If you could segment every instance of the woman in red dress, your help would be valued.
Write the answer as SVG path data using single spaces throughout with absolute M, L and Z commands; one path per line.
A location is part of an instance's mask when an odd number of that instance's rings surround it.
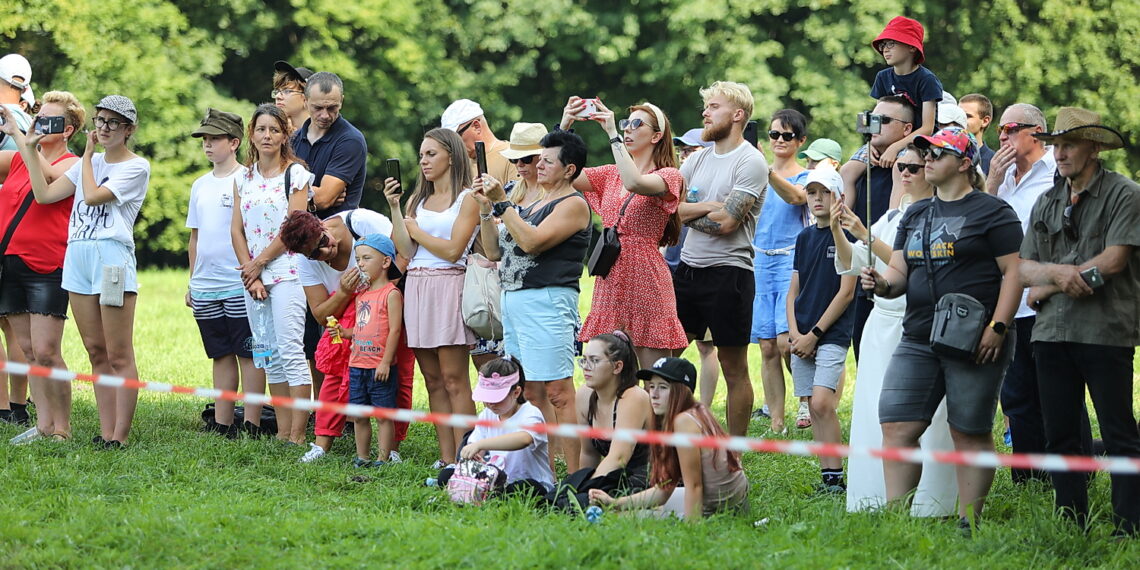
M 616 121 L 613 112 L 595 98 L 596 111 L 587 116 L 578 115 L 587 107 L 587 100 L 572 96 L 564 109 L 561 127 L 566 130 L 577 120 L 594 120 L 607 132 L 615 164 L 587 169 L 574 182 L 575 189 L 583 192 L 593 210 L 599 213 L 606 227 L 618 226 L 622 247 L 621 253 L 607 277 L 596 279 L 591 307 L 579 338 L 583 341 L 612 330 L 624 330 L 631 336 L 639 362 L 651 363 L 687 346 L 686 336 L 677 317 L 671 275 L 658 247 L 677 243 L 680 227 L 676 213 L 683 183 L 676 161 L 669 121 L 658 107 L 649 102 L 629 107 L 629 118 Z

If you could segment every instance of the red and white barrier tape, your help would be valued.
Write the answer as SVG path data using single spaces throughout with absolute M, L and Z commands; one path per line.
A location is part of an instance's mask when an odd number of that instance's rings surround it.
M 504 426 L 569 438 L 588 438 L 683 447 L 720 448 L 744 452 L 759 452 L 806 456 L 837 457 L 859 456 L 914 463 L 929 461 L 988 468 L 1006 467 L 1052 471 L 1086 472 L 1099 471 L 1126 474 L 1140 474 L 1140 458 L 1112 456 L 1102 457 L 1031 454 L 1001 454 L 989 452 L 929 451 L 912 448 L 867 448 L 789 440 L 773 440 L 739 437 L 714 437 L 640 430 L 597 428 L 581 425 L 559 424 L 524 424 L 513 421 L 481 420 L 473 416 L 434 413 L 403 409 L 376 408 L 369 406 L 333 403 L 258 394 L 245 394 L 208 388 L 196 388 L 103 375 L 86 374 L 13 362 L 2 362 L 0 370 L 19 375 L 31 375 L 69 382 L 77 380 L 99 385 L 197 396 L 210 399 L 220 399 L 285 408 L 326 411 L 351 416 L 368 416 L 404 422 L 422 422 L 463 428 Z

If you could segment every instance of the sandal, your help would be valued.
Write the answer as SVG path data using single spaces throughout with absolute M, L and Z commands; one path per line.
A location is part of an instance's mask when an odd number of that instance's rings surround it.
M 812 422 L 810 412 L 808 408 L 808 403 L 801 401 L 800 403 L 798 412 L 796 418 L 796 428 L 803 429 L 809 428 L 812 426 Z

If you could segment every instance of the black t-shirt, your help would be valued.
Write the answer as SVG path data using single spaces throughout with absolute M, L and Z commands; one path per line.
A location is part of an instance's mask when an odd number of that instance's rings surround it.
M 835 242 L 830 228 L 820 228 L 812 224 L 797 235 L 793 268 L 798 275 L 799 292 L 794 303 L 796 325 L 800 333 L 808 334 L 822 316 L 839 291 L 842 277 L 835 271 Z M 850 343 L 854 319 L 853 304 L 848 304 L 846 310 L 825 332 L 817 345 L 832 344 L 847 347 Z
M 935 74 L 925 67 L 920 65 L 914 72 L 906 75 L 899 75 L 895 73 L 893 67 L 888 67 L 877 73 L 870 95 L 876 99 L 891 95 L 896 95 L 905 98 L 915 110 L 915 119 L 913 127 L 916 131 L 923 125 L 922 110 L 923 103 L 929 101 L 937 103 L 943 98 L 943 86 Z
M 890 168 L 871 166 L 871 213 L 870 224 L 876 222 L 888 210 L 893 184 L 892 172 Z M 862 164 L 863 170 L 856 184 L 856 200 L 852 210 L 855 215 L 866 224 L 866 197 L 867 193 L 866 166 Z
M 934 274 L 934 293 L 939 296 L 952 292 L 969 294 L 983 304 L 991 316 L 995 309 L 1003 277 L 995 258 L 1019 251 L 1022 238 L 1021 224 L 1014 210 L 1003 199 L 975 190 L 958 201 L 946 202 L 934 198 L 920 201 L 908 208 L 901 222 L 893 249 L 903 251 L 908 268 L 907 305 L 903 323 L 904 337 L 917 342 L 926 342 L 929 338 L 935 300 L 931 298 L 923 244 L 931 207 L 934 213 L 929 247 Z

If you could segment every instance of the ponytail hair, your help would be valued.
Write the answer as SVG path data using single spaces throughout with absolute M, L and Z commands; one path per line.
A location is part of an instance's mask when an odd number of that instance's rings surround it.
M 630 337 L 624 331 L 618 330 L 611 333 L 605 333 L 594 336 L 589 340 L 598 340 L 606 343 L 607 347 L 605 351 L 606 356 L 613 362 L 622 362 L 623 366 L 618 379 L 618 386 L 616 391 L 617 399 L 621 397 L 627 389 L 638 386 L 636 374 L 639 367 L 637 357 Z M 590 393 L 589 406 L 589 417 L 595 417 L 597 409 L 597 391 Z

